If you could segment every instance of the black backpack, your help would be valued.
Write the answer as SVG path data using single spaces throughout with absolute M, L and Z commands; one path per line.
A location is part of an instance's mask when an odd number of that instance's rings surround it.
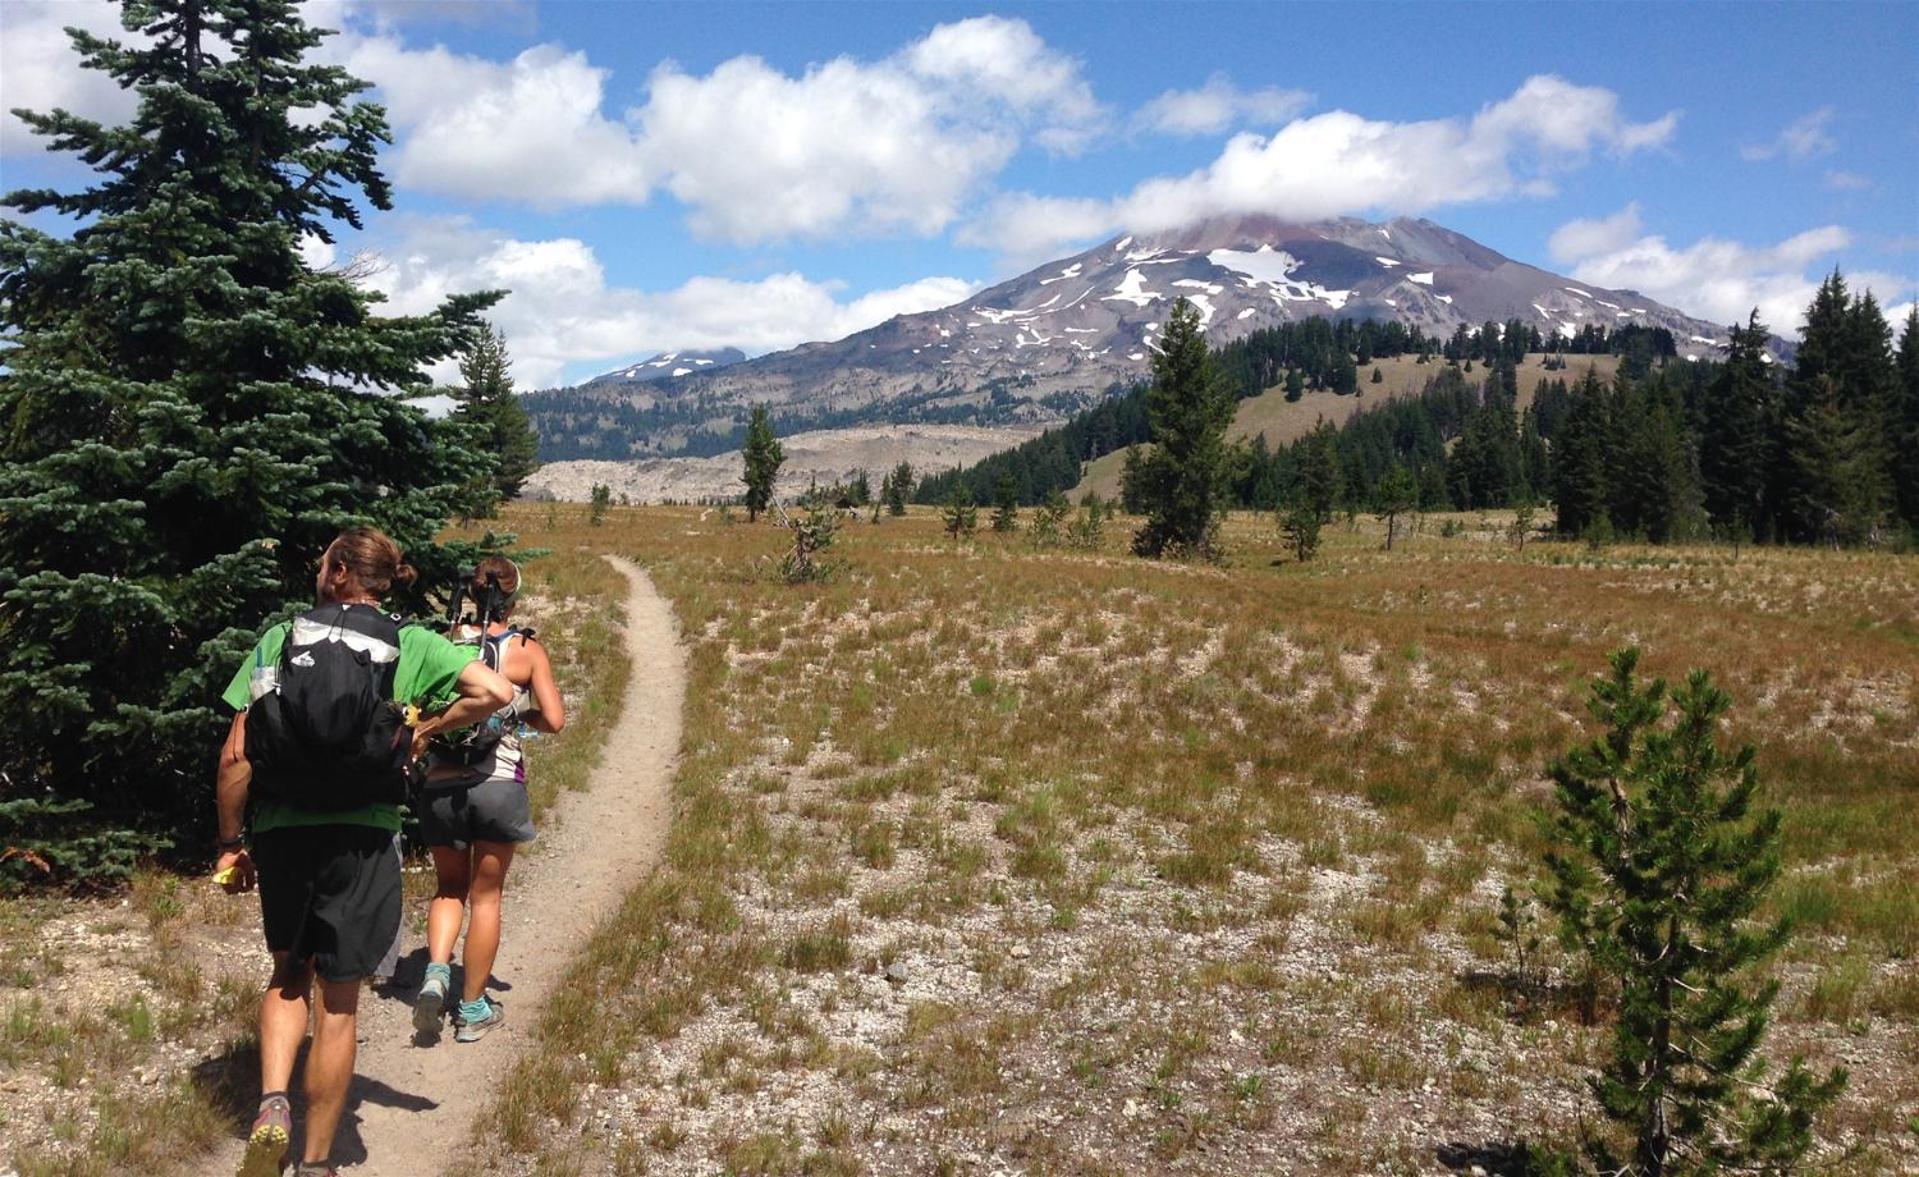
M 350 809 L 377 802 L 398 803 L 406 798 L 413 732 L 404 721 L 404 709 L 391 698 L 398 658 L 400 619 L 368 605 L 327 605 L 295 618 L 286 637 L 277 666 L 278 681 L 247 708 L 244 750 L 252 768 L 252 790 L 256 795 L 320 810 Z
M 465 767 L 474 767 L 486 761 L 512 724 L 484 721 L 448 736 L 436 737 L 433 751 L 439 759 Z M 487 668 L 504 675 L 505 657 L 508 644 L 517 636 L 531 642 L 536 632 L 532 627 L 509 627 L 499 635 L 487 634 L 483 627 L 478 645 L 480 659 Z

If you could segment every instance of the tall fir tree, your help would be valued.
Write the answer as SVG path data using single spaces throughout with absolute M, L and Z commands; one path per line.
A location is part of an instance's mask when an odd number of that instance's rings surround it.
M 915 485 L 915 476 L 911 465 L 903 460 L 895 468 L 890 476 L 888 489 L 886 495 L 886 504 L 889 515 L 897 517 L 906 515 L 906 505 L 913 493 Z
M 1175 303 L 1164 332 L 1162 348 L 1153 361 L 1154 379 L 1146 400 L 1154 451 L 1141 462 L 1139 482 L 1141 501 L 1148 518 L 1133 538 L 1135 553 L 1155 558 L 1168 554 L 1212 559 L 1217 555 L 1217 525 L 1226 486 L 1227 462 L 1226 430 L 1235 411 L 1232 393 L 1215 368 L 1193 304 L 1182 298 Z
M 1784 536 L 1804 543 L 1849 543 L 1876 540 L 1892 503 L 1894 454 L 1890 444 L 1897 380 L 1888 327 L 1871 292 L 1850 298 L 1843 276 L 1836 270 L 1821 285 L 1809 307 L 1778 433 L 1787 461 L 1780 464 L 1782 480 L 1776 495 Z
M 1702 396 L 1699 459 L 1705 510 L 1714 532 L 1739 540 L 1757 540 L 1765 536 L 1768 487 L 1775 453 L 1775 420 L 1778 414 L 1777 385 L 1765 357 L 1770 331 L 1760 321 L 1755 307 L 1745 327 L 1731 327 L 1727 360 Z
M 1893 415 L 1893 429 L 1896 459 L 1893 474 L 1900 510 L 1908 532 L 1919 537 L 1919 306 L 1909 312 L 1901 333 L 1896 361 L 1896 411 Z
M 1787 940 L 1789 924 L 1757 918 L 1780 869 L 1781 814 L 1756 807 L 1760 782 L 1751 745 L 1728 753 L 1717 742 L 1729 698 L 1699 669 L 1672 696 L 1673 722 L 1661 727 L 1669 706 L 1663 680 L 1639 685 L 1636 649 L 1613 654 L 1609 674 L 1592 683 L 1589 707 L 1605 734 L 1549 766 L 1556 802 L 1546 904 L 1559 917 L 1561 940 L 1618 1006 L 1609 1055 L 1590 1085 L 1611 1125 L 1589 1135 L 1587 1152 L 1600 1171 L 1648 1177 L 1725 1171 L 1788 1172 L 1810 1145 L 1812 1120 L 1847 1083 L 1843 1069 L 1816 1078 L 1797 1057 L 1770 1085 L 1759 1052 L 1779 985 L 1758 972 Z
M 1337 430 L 1322 418 L 1299 445 L 1296 469 L 1297 484 L 1295 498 L 1314 513 L 1323 524 L 1333 518 L 1343 483 L 1340 467 Z
M 1017 487 L 1011 474 L 1003 472 L 995 484 L 995 510 L 991 520 L 992 530 L 997 533 L 1009 534 L 1019 530 Z
M 451 578 L 457 554 L 433 547 L 433 537 L 486 460 L 451 441 L 465 430 L 429 420 L 388 392 L 425 386 L 425 367 L 467 347 L 495 294 L 457 295 L 421 317 L 377 317 L 378 295 L 304 263 L 298 244 L 391 203 L 374 157 L 389 135 L 379 107 L 355 100 L 365 86 L 340 68 L 306 61 L 323 39 L 286 0 L 145 0 L 124 5 L 123 22 L 143 38 L 138 48 L 74 31 L 81 66 L 104 72 L 139 98 L 131 123 L 112 128 L 64 111 L 19 114 L 54 149 L 80 156 L 97 177 L 83 191 L 22 190 L 3 198 L 18 213 L 52 212 L 79 226 L 62 237 L 11 219 L 0 223 L 0 327 L 10 340 L 0 397 L 0 708 L 33 720 L 0 726 L 0 756 L 9 803 L 91 808 L 32 829 L 47 844 L 76 822 L 93 822 L 109 842 L 131 830 L 174 839 L 210 825 L 210 755 L 221 728 L 216 695 L 264 626 L 311 602 L 313 563 L 342 524 L 376 524 L 402 542 L 424 579 Z M 55 861 L 70 875 L 127 863 L 99 841 L 105 859 Z
M 489 513 L 493 502 L 515 498 L 529 475 L 537 468 L 538 439 L 514 390 L 505 339 L 498 329 L 490 326 L 481 333 L 460 363 L 462 384 L 455 394 L 457 404 L 453 417 L 474 428 L 474 442 L 495 463 L 487 485 L 491 498 L 477 514 Z
M 771 504 L 778 471 L 784 460 L 784 449 L 775 437 L 768 408 L 764 405 L 756 405 L 752 409 L 742 454 L 744 467 L 742 477 L 746 488 L 745 503 L 749 512 L 749 522 L 755 521 Z
M 1598 526 L 1609 528 L 1610 464 L 1614 440 L 1608 390 L 1590 368 L 1570 390 L 1565 416 L 1552 443 L 1553 500 L 1556 511 L 1556 529 L 1563 535 L 1585 535 Z
M 1828 373 L 1785 426 L 1784 448 L 1789 459 L 1791 492 L 1786 505 L 1790 533 L 1799 541 L 1835 547 L 1878 541 L 1885 520 L 1887 492 L 1881 447 L 1865 419 L 1845 408 L 1835 379 Z

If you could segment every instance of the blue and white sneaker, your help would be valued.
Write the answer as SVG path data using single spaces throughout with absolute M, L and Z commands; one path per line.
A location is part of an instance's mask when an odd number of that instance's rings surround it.
M 443 964 L 428 963 L 426 974 L 413 1006 L 413 1021 L 416 1031 L 422 1035 L 437 1037 L 443 1027 L 446 1002 L 450 981 L 450 967 Z
M 469 1043 L 477 1041 L 489 1031 L 504 1024 L 505 1018 L 503 1005 L 489 995 L 482 995 L 479 1001 L 484 1003 L 485 1012 L 482 1016 L 468 1009 L 468 1003 L 462 1003 L 455 1013 L 456 1034 L 455 1041 L 461 1043 Z

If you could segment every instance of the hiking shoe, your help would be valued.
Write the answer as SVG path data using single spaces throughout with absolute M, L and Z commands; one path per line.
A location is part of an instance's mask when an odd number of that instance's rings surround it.
M 290 1142 L 291 1134 L 291 1108 L 286 1095 L 273 1095 L 262 1100 L 256 1117 L 248 1136 L 240 1177 L 277 1177 Z
M 337 1170 L 325 1162 L 307 1162 L 301 1164 L 296 1171 L 294 1177 L 337 1177 Z
M 470 1020 L 457 1011 L 455 1016 L 456 1028 L 455 1041 L 461 1043 L 475 1042 L 491 1030 L 503 1024 L 505 1020 L 503 1005 L 489 995 L 482 996 L 488 1007 L 486 1016 Z
M 443 1025 L 449 978 L 449 974 L 430 967 L 418 993 L 413 1008 L 413 1023 L 417 1033 L 436 1037 Z

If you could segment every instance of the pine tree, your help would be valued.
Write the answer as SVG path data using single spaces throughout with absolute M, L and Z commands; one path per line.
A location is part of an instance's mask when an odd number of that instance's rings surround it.
M 897 517 L 906 515 L 906 504 L 914 489 L 914 476 L 912 468 L 908 462 L 902 460 L 895 468 L 890 477 L 886 497 L 887 510 L 890 515 Z
M 864 507 L 873 501 L 873 493 L 868 471 L 860 467 L 847 487 L 847 497 L 851 506 Z
M 1816 1079 L 1797 1058 L 1769 1089 L 1758 1052 L 1779 983 L 1755 976 L 1790 934 L 1784 921 L 1761 925 L 1754 919 L 1779 871 L 1780 813 L 1753 808 L 1760 782 L 1750 745 L 1728 755 L 1718 744 L 1718 729 L 1729 699 L 1698 669 L 1672 697 L 1677 713 L 1670 727 L 1659 726 L 1667 711 L 1665 682 L 1637 683 L 1637 650 L 1625 649 L 1611 656 L 1611 674 L 1594 682 L 1589 707 L 1606 734 L 1549 767 L 1557 802 L 1546 904 L 1559 917 L 1562 942 L 1618 1000 L 1610 1056 L 1590 1084 L 1612 1127 L 1589 1138 L 1587 1151 L 1599 1170 L 1651 1177 L 1731 1168 L 1781 1171 L 1802 1156 L 1810 1144 L 1812 1118 L 1844 1089 L 1842 1069 Z
M 1105 520 L 1109 512 L 1108 506 L 1095 491 L 1089 490 L 1082 500 L 1079 511 L 1068 529 L 1067 538 L 1070 546 L 1083 550 L 1097 550 L 1103 545 Z
M 1342 481 L 1339 459 L 1337 432 L 1330 423 L 1320 418 L 1313 431 L 1299 443 L 1297 465 L 1298 493 L 1300 501 L 1313 510 L 1322 524 L 1333 519 Z
M 208 758 L 222 731 L 216 693 L 264 626 L 311 602 L 313 562 L 343 523 L 375 524 L 399 540 L 429 586 L 471 554 L 433 546 L 433 538 L 488 462 L 456 441 L 466 431 L 375 391 L 423 389 L 426 366 L 466 349 L 496 294 L 458 295 L 423 317 L 375 317 L 378 296 L 303 262 L 298 243 L 391 204 L 374 156 L 388 134 L 379 107 L 355 100 L 364 85 L 337 67 L 306 63 L 323 38 L 284 0 L 154 0 L 125 6 L 123 20 L 145 40 L 140 47 L 72 32 L 84 68 L 103 70 L 140 98 L 131 123 L 110 128 L 63 111 L 19 115 L 32 130 L 92 165 L 93 185 L 80 191 L 18 190 L 3 199 L 17 214 L 54 213 L 79 225 L 63 238 L 14 219 L 0 220 L 0 327 L 9 341 L 0 399 L 0 707 L 33 720 L 0 727 L 0 760 L 11 795 L 66 808 L 37 831 L 50 840 L 78 821 L 166 840 L 210 823 Z M 54 862 L 72 878 L 87 862 Z
M 1062 491 L 1054 490 L 1037 509 L 1029 535 L 1030 542 L 1037 548 L 1059 547 L 1064 538 L 1065 521 L 1071 506 Z
M 1296 402 L 1302 399 L 1305 389 L 1304 377 L 1297 367 L 1289 367 L 1286 372 L 1284 383 L 1284 399 L 1288 402 Z
M 1121 481 L 1121 507 L 1129 514 L 1143 514 L 1145 510 L 1144 488 L 1141 480 L 1144 461 L 1140 446 L 1136 444 L 1127 447 L 1123 459 Z
M 1279 509 L 1279 521 L 1285 544 L 1299 562 L 1308 562 L 1316 557 L 1323 520 L 1318 510 L 1308 502 L 1303 495 L 1296 495 L 1289 503 Z
M 1755 540 L 1761 537 L 1772 461 L 1774 420 L 1777 412 L 1775 386 L 1764 358 L 1769 332 L 1753 310 L 1746 327 L 1732 326 L 1727 360 L 1703 395 L 1699 461 L 1705 509 L 1713 531 L 1733 538 Z
M 973 502 L 970 492 L 963 481 L 956 481 L 949 493 L 942 510 L 943 525 L 949 537 L 956 539 L 972 538 L 977 526 L 977 509 Z
M 1391 551 L 1397 537 L 1399 518 L 1413 510 L 1417 502 L 1417 487 L 1410 473 L 1401 465 L 1395 464 L 1387 474 L 1380 479 L 1375 491 L 1374 514 L 1387 526 L 1385 549 Z
M 1154 381 L 1148 394 L 1147 409 L 1155 450 L 1141 462 L 1139 483 L 1141 502 L 1149 519 L 1134 536 L 1133 547 L 1136 554 L 1153 558 L 1169 554 L 1213 559 L 1217 554 L 1216 533 L 1227 473 L 1225 433 L 1235 411 L 1231 392 L 1215 368 L 1200 327 L 1199 315 L 1188 300 L 1177 300 L 1165 329 L 1162 351 L 1154 357 Z
M 1896 464 L 1893 472 L 1896 492 L 1901 512 L 1909 532 L 1919 536 L 1919 306 L 1908 313 L 1901 335 L 1896 361 L 1897 379 L 1897 409 L 1894 418 Z
M 476 515 L 490 514 L 493 503 L 516 497 L 528 476 L 537 468 L 538 440 L 513 388 L 504 336 L 494 327 L 482 331 L 459 365 L 463 384 L 456 392 L 455 420 L 472 427 L 479 450 L 493 460 L 494 469 L 488 484 L 490 499 Z
M 774 434 L 767 405 L 756 405 L 752 410 L 742 454 L 744 467 L 742 479 L 746 487 L 745 502 L 749 512 L 749 522 L 756 521 L 758 515 L 771 505 L 778 470 L 784 461 L 784 451 Z
M 1871 293 L 1849 299 L 1843 276 L 1836 271 L 1823 282 L 1808 309 L 1779 431 L 1780 444 L 1787 459 L 1776 500 L 1782 512 L 1785 536 L 1802 542 L 1855 543 L 1877 538 L 1893 500 L 1895 458 L 1891 442 L 1897 416 L 1898 375 L 1891 349 L 1890 331 Z
M 1880 449 L 1866 422 L 1845 411 L 1832 376 L 1822 376 L 1819 389 L 1786 425 L 1785 446 L 1790 462 L 1792 493 L 1787 505 L 1790 531 L 1799 540 L 1836 547 L 1878 540 L 1885 519 L 1887 492 Z
M 1591 368 L 1569 392 L 1566 414 L 1552 443 L 1553 491 L 1557 529 L 1562 535 L 1577 536 L 1596 528 L 1611 529 L 1609 510 L 1612 431 L 1607 390 Z
M 995 498 L 996 505 L 991 524 L 993 532 L 1002 534 L 1010 534 L 1018 530 L 1018 506 L 1016 485 L 1010 473 L 1003 472 L 997 480 Z

